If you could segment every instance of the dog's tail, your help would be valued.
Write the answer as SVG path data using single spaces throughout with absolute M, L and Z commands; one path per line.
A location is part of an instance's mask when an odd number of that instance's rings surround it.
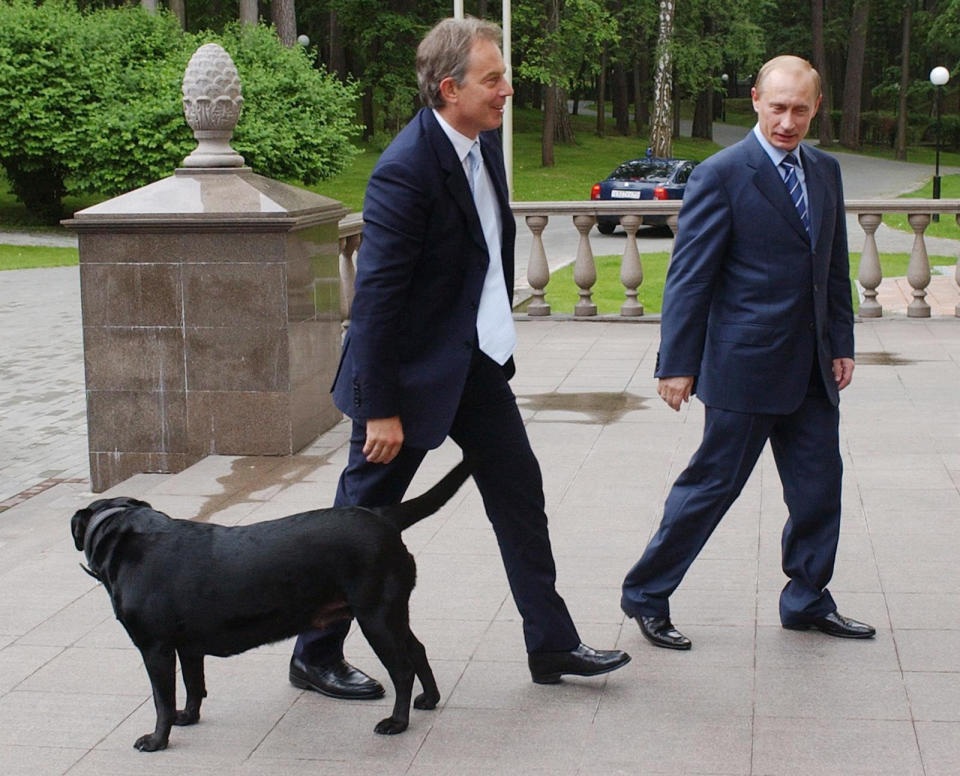
M 400 531 L 404 530 L 439 510 L 458 490 L 465 480 L 470 476 L 472 468 L 465 458 L 436 484 L 420 496 L 395 505 L 380 508 L 375 511 L 392 520 Z

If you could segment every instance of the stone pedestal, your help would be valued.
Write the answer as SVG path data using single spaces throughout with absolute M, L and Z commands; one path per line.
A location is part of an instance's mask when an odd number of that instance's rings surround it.
M 177 472 L 208 454 L 256 455 L 293 454 L 340 419 L 329 394 L 340 351 L 338 221 L 346 212 L 340 203 L 252 173 L 247 167 L 183 169 L 170 177 L 79 212 L 66 225 L 78 231 L 79 243 L 91 478 L 94 491 L 102 491 L 138 472 Z

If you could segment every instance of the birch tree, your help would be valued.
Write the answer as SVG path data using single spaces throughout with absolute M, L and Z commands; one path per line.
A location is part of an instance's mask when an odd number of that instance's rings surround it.
M 672 153 L 672 39 L 676 0 L 660 0 L 660 9 L 656 53 L 657 59 L 654 83 L 654 98 L 653 117 L 651 121 L 651 146 L 655 157 L 670 157 Z

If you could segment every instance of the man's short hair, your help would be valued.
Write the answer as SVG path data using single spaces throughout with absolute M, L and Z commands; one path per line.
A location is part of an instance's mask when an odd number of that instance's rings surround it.
M 447 18 L 435 25 L 418 46 L 416 57 L 416 69 L 421 98 L 427 107 L 440 108 L 445 104 L 440 91 L 440 83 L 447 77 L 453 78 L 458 84 L 462 84 L 468 67 L 470 50 L 478 40 L 488 40 L 499 46 L 501 42 L 501 30 L 497 25 L 487 21 L 468 16 L 462 19 Z
M 800 57 L 792 55 L 782 55 L 769 60 L 762 66 L 755 79 L 754 87 L 759 95 L 762 91 L 762 84 L 767 75 L 774 70 L 779 70 L 806 73 L 812 77 L 814 86 L 814 100 L 821 96 L 821 80 L 819 74 L 809 61 Z

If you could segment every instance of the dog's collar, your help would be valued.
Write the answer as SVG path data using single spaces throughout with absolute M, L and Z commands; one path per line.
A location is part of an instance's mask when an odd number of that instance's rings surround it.
M 110 517 L 119 512 L 123 511 L 129 507 L 118 506 L 107 509 L 97 513 L 89 523 L 85 532 L 83 550 L 87 564 L 91 564 L 92 560 L 90 552 L 91 551 L 93 538 L 96 533 Z M 80 564 L 84 571 L 99 581 L 101 576 L 86 566 Z

